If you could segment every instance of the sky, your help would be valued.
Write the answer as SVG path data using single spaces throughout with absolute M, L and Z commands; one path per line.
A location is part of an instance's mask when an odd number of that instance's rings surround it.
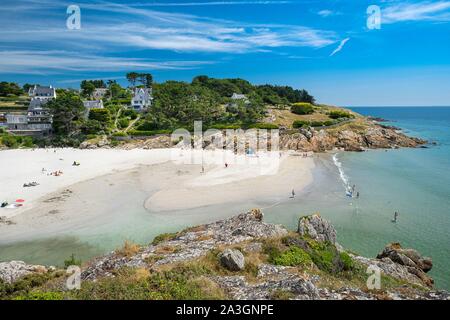
M 190 81 L 196 74 L 219 78 L 244 78 L 256 84 L 288 85 L 307 90 L 316 97 L 318 102 L 344 106 L 450 106 L 450 1 L 366 0 L 149 0 L 107 1 L 23 0 L 2 0 L 0 4 L 0 81 L 9 81 L 77 88 L 82 79 L 113 79 L 126 86 L 125 74 L 131 71 L 152 73 L 156 82 L 171 80 Z M 80 10 L 79 20 L 75 10 L 70 5 L 76 5 Z

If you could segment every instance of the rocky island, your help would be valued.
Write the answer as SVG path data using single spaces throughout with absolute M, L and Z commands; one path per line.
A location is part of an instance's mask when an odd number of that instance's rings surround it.
M 387 300 L 396 299 L 450 299 L 450 293 L 433 289 L 433 280 L 426 274 L 432 267 L 432 259 L 419 254 L 416 250 L 403 248 L 397 243 L 388 244 L 376 258 L 366 258 L 346 250 L 336 242 L 336 231 L 330 223 L 317 214 L 300 218 L 297 231 L 290 231 L 280 225 L 268 224 L 263 221 L 263 213 L 257 208 L 246 213 L 213 223 L 192 227 L 177 233 L 159 235 L 149 245 L 141 246 L 127 242 L 124 247 L 87 263 L 82 266 L 80 290 L 67 290 L 66 285 L 67 273 L 54 267 L 32 266 L 16 261 L 0 263 L 0 294 L 2 299 L 247 299 L 316 299 L 327 300 L 354 299 L 358 300 L 377 299 Z M 380 271 L 379 288 L 368 288 L 369 270 L 376 270 Z

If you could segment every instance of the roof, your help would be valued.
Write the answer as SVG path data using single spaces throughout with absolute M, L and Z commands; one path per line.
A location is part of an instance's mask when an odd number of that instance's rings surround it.
M 134 97 L 137 97 L 142 100 L 147 100 L 151 99 L 151 89 L 149 88 L 135 88 L 134 93 Z
M 103 104 L 102 100 L 92 100 L 88 101 L 83 101 L 83 104 L 85 108 L 90 108 L 88 109 L 95 108 L 103 108 Z
M 39 86 L 35 85 L 35 86 L 29 89 L 29 95 L 32 96 L 54 96 L 55 94 L 55 88 L 54 88 L 51 86 Z

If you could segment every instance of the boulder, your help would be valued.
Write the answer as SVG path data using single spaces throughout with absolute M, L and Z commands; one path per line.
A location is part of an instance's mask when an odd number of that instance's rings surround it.
M 7 283 L 12 283 L 27 275 L 35 273 L 47 273 L 49 270 L 45 266 L 37 265 L 29 265 L 22 261 L 11 261 L 9 262 L 0 262 L 0 279 Z
M 231 271 L 236 271 L 243 270 L 245 266 L 245 260 L 243 255 L 239 250 L 231 249 L 226 249 L 225 251 L 220 254 L 219 258 L 222 265 L 226 268 Z
M 336 231 L 331 223 L 321 217 L 317 214 L 311 216 L 301 217 L 298 224 L 298 233 L 303 236 L 308 236 L 317 241 L 322 242 L 328 241 L 334 244 L 336 243 Z
M 425 272 L 431 271 L 433 265 L 431 258 L 421 256 L 416 250 L 412 249 L 403 249 L 399 243 L 391 243 L 386 246 L 381 253 L 377 254 L 377 259 L 389 258 L 396 263 L 409 267 L 415 268 Z

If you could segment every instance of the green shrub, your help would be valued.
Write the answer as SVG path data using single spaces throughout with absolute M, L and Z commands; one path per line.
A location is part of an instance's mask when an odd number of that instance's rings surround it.
M 335 111 L 330 111 L 328 114 L 329 117 L 333 119 L 347 118 L 350 119 L 355 117 L 354 115 L 348 112 L 339 110 L 333 110 Z
M 297 128 L 306 127 L 310 125 L 310 121 L 302 120 L 295 120 L 293 123 L 293 128 Z
M 312 104 L 308 103 L 294 103 L 291 107 L 291 112 L 295 114 L 302 115 L 312 114 L 314 112 L 314 108 Z
M 169 134 L 173 132 L 170 130 L 163 130 L 145 131 L 132 130 L 128 131 L 128 133 L 133 136 L 151 136 L 159 134 Z
M 111 118 L 109 110 L 105 108 L 94 108 L 90 110 L 89 115 L 89 119 L 92 120 L 96 120 L 100 122 L 107 123 L 111 121 Z
M 119 128 L 127 128 L 130 122 L 130 120 L 126 118 L 120 118 L 117 123 Z
M 290 266 L 306 266 L 310 265 L 312 261 L 311 258 L 307 252 L 306 252 L 302 249 L 296 246 L 290 246 L 288 250 L 284 252 L 282 252 L 279 256 L 274 258 L 273 261 L 275 265 Z
M 37 273 L 35 274 L 30 274 L 23 277 L 11 284 L 4 282 L 0 279 L 0 299 L 7 298 L 11 299 L 21 295 L 26 295 L 35 288 L 41 286 L 50 280 L 60 275 L 56 273 Z
M 140 131 L 152 131 L 157 130 L 157 124 L 153 122 L 149 121 L 145 121 L 141 123 L 137 126 L 137 130 Z
M 340 254 L 340 258 L 343 264 L 343 270 L 348 271 L 352 270 L 354 268 L 354 264 L 352 258 L 345 252 L 341 252 Z
M 4 135 L 1 139 L 2 143 L 3 144 L 7 147 L 10 148 L 14 148 L 18 147 L 19 144 L 16 138 L 16 137 L 9 135 L 5 136 Z
M 157 236 L 153 239 L 152 244 L 152 245 L 156 245 L 164 241 L 166 241 L 174 239 L 178 234 L 178 233 L 174 232 L 176 233 L 164 233 Z
M 268 130 L 277 129 L 279 128 L 278 125 L 273 124 L 269 123 L 256 123 L 251 125 L 247 127 L 251 129 L 253 128 L 258 129 L 264 129 Z
M 68 268 L 69 266 L 73 266 L 73 265 L 77 266 L 81 266 L 81 260 L 77 260 L 74 254 L 72 253 L 70 257 L 66 260 L 64 260 L 64 264 L 65 268 Z
M 128 117 L 133 120 L 137 118 L 138 114 L 135 110 L 131 109 L 124 109 L 126 110 L 122 111 L 122 115 Z
M 122 132 L 116 132 L 112 134 L 113 136 L 118 137 L 124 137 L 128 136 L 126 133 Z
M 125 268 L 116 272 L 114 277 L 109 277 L 97 280 L 96 282 L 84 281 L 80 290 L 72 292 L 73 298 L 77 299 L 86 300 L 98 299 L 103 300 L 180 300 L 219 299 L 223 298 L 223 292 L 219 289 L 214 288 L 211 281 L 203 277 L 199 277 L 192 273 L 189 269 L 175 268 L 173 270 L 150 274 L 146 270 L 140 269 L 135 269 Z
M 320 127 L 325 125 L 323 121 L 311 121 L 311 127 Z
M 15 300 L 63 300 L 64 297 L 62 293 L 58 292 L 46 292 L 35 291 L 22 295 L 17 296 L 13 299 Z
M 237 130 L 241 128 L 241 125 L 237 124 L 215 124 L 210 126 L 209 127 L 209 128 L 214 129 L 220 130 L 224 130 L 228 129 Z

